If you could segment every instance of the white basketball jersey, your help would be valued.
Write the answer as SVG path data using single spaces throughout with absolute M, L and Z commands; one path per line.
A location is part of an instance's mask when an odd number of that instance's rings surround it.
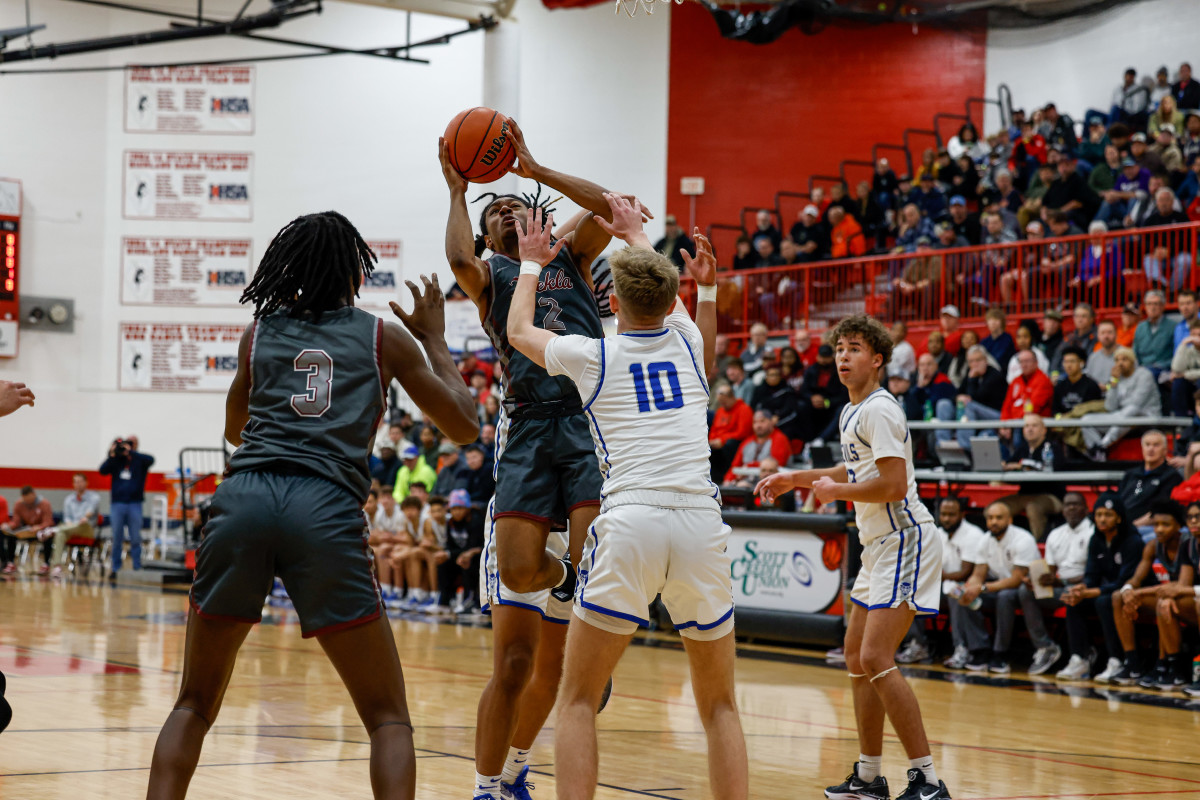
M 707 412 L 709 393 L 702 365 L 703 343 L 699 329 L 685 313 L 671 313 L 660 331 L 631 331 L 601 340 L 577 335 L 559 336 L 546 347 L 545 360 L 548 374 L 569 376 L 578 388 L 591 428 L 604 481 L 602 498 L 628 489 L 705 495 L 716 500 L 720 495 L 710 476 Z
M 844 463 L 849 482 L 861 483 L 879 476 L 876 459 L 888 457 L 904 458 L 907 480 L 907 494 L 902 500 L 888 503 L 854 502 L 860 538 L 864 545 L 901 529 L 922 524 L 933 524 L 933 518 L 920 499 L 915 482 L 911 442 L 906 417 L 897 400 L 881 387 L 857 405 L 847 404 L 842 410 L 839 422 Z

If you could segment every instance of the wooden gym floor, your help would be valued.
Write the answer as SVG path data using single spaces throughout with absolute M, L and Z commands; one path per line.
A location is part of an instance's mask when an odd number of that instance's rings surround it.
M 177 690 L 186 604 L 185 595 L 109 588 L 107 584 L 20 579 L 0 582 L 0 668 L 6 675 L 15 719 L 0 739 L 0 799 L 39 800 L 143 797 L 153 743 Z M 939 667 L 908 671 L 923 708 L 937 766 L 956 799 L 1200 797 L 1200 704 L 1132 692 L 1102 694 L 1085 685 L 1064 691 L 1051 680 L 949 676 Z M 221 714 L 209 736 L 189 796 L 197 798 L 369 798 L 366 737 L 343 689 L 315 642 L 302 640 L 293 615 L 279 611 L 250 633 Z M 752 797 L 821 798 L 821 787 L 841 781 L 857 754 L 852 703 L 844 670 L 826 666 L 817 653 L 750 645 L 739 662 L 739 699 L 750 753 Z M 660 636 L 630 649 L 615 674 L 615 695 L 600 719 L 601 798 L 707 798 L 704 738 L 694 709 L 684 655 L 669 636 Z M 418 798 L 470 798 L 476 701 L 490 670 L 490 635 L 486 628 L 399 618 L 393 623 L 407 680 L 418 749 Z M 554 797 L 552 731 L 545 730 L 531 758 L 538 799 Z M 906 760 L 890 733 L 885 748 L 885 771 L 895 795 L 903 790 Z

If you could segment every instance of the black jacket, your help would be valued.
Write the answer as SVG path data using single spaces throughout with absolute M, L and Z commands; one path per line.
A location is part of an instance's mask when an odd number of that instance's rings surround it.
M 1094 533 L 1089 543 L 1087 559 L 1084 576 L 1084 585 L 1088 588 L 1099 588 L 1102 594 L 1110 594 L 1116 591 L 1132 577 L 1141 559 L 1144 543 L 1136 533 L 1126 528 L 1123 532 L 1118 532 L 1111 542 L 1107 541 L 1104 535 L 1098 531 Z
M 1083 373 L 1078 382 L 1074 383 L 1064 376 L 1055 384 L 1053 392 L 1052 411 L 1056 414 L 1067 413 L 1080 403 L 1102 399 L 1101 389 L 1094 379 Z
M 453 518 L 448 516 L 446 522 L 446 548 L 452 560 L 464 551 L 484 547 L 484 513 L 474 508 L 468 517 L 460 522 L 456 522 Z
M 983 376 L 976 378 L 968 376 L 964 381 L 961 388 L 962 393 L 969 395 L 972 399 L 990 408 L 997 410 L 1002 408 L 1008 389 L 1004 376 L 996 369 L 989 366 Z
M 1117 492 L 1124 504 L 1131 521 L 1139 518 L 1148 512 L 1152 502 L 1157 499 L 1169 499 L 1171 491 L 1183 481 L 1178 471 L 1165 461 L 1158 467 L 1148 472 L 1141 465 L 1126 472 L 1121 481 Z
M 103 462 L 99 469 L 100 474 L 111 476 L 111 503 L 140 503 L 144 501 L 145 485 L 149 470 L 155 460 L 153 456 L 132 450 L 127 456 L 110 457 Z

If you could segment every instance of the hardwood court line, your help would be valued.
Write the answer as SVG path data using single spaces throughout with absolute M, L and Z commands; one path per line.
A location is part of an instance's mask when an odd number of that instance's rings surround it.
M 369 756 L 360 758 L 314 759 L 304 759 L 277 761 L 247 762 L 237 762 L 213 764 L 198 764 L 196 768 L 213 768 L 268 765 L 278 765 L 312 763 L 331 763 L 369 761 Z M 76 774 L 94 774 L 137 771 L 150 771 L 150 766 L 144 767 L 132 767 L 82 770 L 67 770 L 21 773 L 0 773 L 0 777 L 25 777 L 59 775 Z
M 63 658 L 75 658 L 92 662 L 106 664 L 134 669 L 141 671 L 151 671 L 163 674 L 180 674 L 179 671 L 134 663 L 122 662 L 109 659 L 73 653 L 68 653 L 42 648 L 33 647 L 25 645 L 0 643 L 0 648 L 7 647 L 31 653 L 56 656 Z M 37 677 L 35 676 L 17 676 L 21 677 Z
M 1033 760 L 1067 765 L 1076 767 L 1097 769 L 1107 771 L 1145 777 L 1183 782 L 1200 785 L 1200 780 L 1166 775 L 1160 775 L 1097 765 L 1084 764 L 1058 759 L 1054 759 L 1039 755 L 1020 752 L 1008 752 L 1003 750 L 978 746 L 961 745 L 963 747 L 989 753 L 1009 755 Z

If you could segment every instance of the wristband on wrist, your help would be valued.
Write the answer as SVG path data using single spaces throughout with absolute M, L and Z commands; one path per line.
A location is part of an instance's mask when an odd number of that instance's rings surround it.
M 1131 584 L 1127 583 L 1121 587 L 1120 592 L 1124 593 L 1127 591 L 1132 592 L 1133 588 Z
M 717 296 L 717 287 L 714 283 L 713 285 L 698 285 L 697 292 L 697 298 L 698 302 L 716 302 Z
M 535 277 L 539 277 L 543 268 L 541 264 L 535 261 L 529 260 L 525 260 L 521 262 L 520 269 L 520 276 L 531 275 Z
M 1193 592 L 1196 599 L 1200 602 L 1200 584 L 1193 585 Z

